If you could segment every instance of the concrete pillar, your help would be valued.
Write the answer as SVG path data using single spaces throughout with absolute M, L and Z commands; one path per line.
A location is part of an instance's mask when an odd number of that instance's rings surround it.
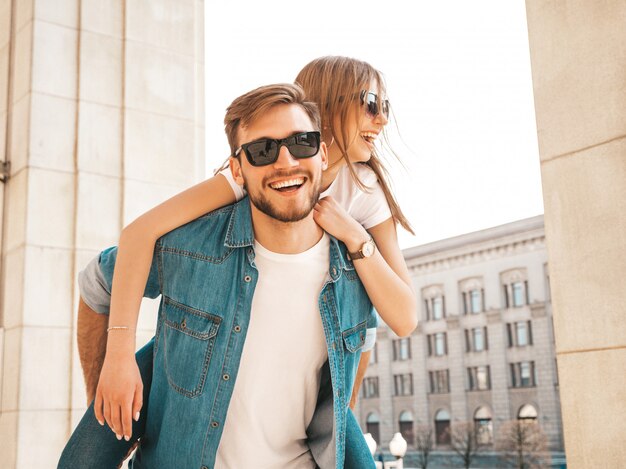
M 626 4 L 619 0 L 592 2 L 581 0 L 554 1 L 542 0 L 527 0 L 526 3 L 544 198 L 546 231 L 566 455 L 570 468 L 622 467 L 626 458 L 623 436 L 626 432 L 626 373 L 626 329 L 624 325 L 626 262 L 626 90 L 624 79 L 626 71 Z
M 75 345 L 76 274 L 100 249 L 116 243 L 122 227 L 143 211 L 204 177 L 203 62 L 203 2 L 199 0 L 82 0 L 6 0 L 0 3 L 0 160 L 11 161 L 10 179 L 5 185 L 0 288 L 0 329 L 2 390 L 0 424 L 0 468 L 54 467 L 66 440 L 85 407 L 84 385 Z M 150 313 L 141 315 L 138 345 L 150 337 L 155 320 L 153 304 Z

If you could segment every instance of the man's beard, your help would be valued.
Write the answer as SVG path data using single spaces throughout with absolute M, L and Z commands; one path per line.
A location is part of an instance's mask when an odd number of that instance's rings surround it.
M 290 177 L 303 176 L 307 178 L 307 182 L 311 184 L 311 191 L 310 196 L 305 202 L 303 206 L 290 209 L 282 210 L 270 201 L 265 195 L 262 189 L 257 193 L 250 191 L 244 178 L 244 187 L 248 193 L 250 201 L 257 209 L 268 216 L 281 222 L 288 223 L 300 221 L 308 216 L 319 199 L 321 183 L 321 171 L 315 178 L 311 172 L 301 170 L 293 173 L 285 173 L 283 177 Z M 271 190 L 265 181 L 277 176 L 274 174 L 263 179 L 263 187 L 267 186 Z

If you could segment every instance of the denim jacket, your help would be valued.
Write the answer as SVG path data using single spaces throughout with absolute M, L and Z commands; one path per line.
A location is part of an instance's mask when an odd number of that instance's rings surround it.
M 249 322 L 251 305 L 258 275 L 255 265 L 254 236 L 248 197 L 238 203 L 210 213 L 169 233 L 158 240 L 144 296 L 154 298 L 161 295 L 154 350 L 154 367 L 145 434 L 132 463 L 133 468 L 179 467 L 205 469 L 213 467 L 237 373 Z M 319 306 L 328 352 L 328 360 L 323 368 L 317 406 L 307 432 L 309 446 L 318 465 L 323 468 L 343 468 L 348 404 L 367 328 L 376 326 L 376 314 L 343 244 L 330 236 L 330 262 L 327 278 L 319 295 Z M 110 290 L 117 248 L 109 248 L 100 254 L 101 271 Z

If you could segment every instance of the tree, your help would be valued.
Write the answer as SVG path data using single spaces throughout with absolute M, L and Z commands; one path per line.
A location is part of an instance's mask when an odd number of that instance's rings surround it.
M 416 430 L 415 439 L 417 454 L 417 463 L 421 469 L 427 469 L 428 465 L 428 461 L 433 448 L 433 429 L 428 425 L 418 425 Z
M 536 420 L 516 420 L 507 422 L 501 428 L 497 447 L 502 454 L 502 459 L 510 466 L 520 469 L 537 469 L 545 467 L 545 462 L 547 454 L 547 437 Z
M 450 444 L 455 453 L 460 457 L 463 462 L 465 468 L 469 469 L 472 461 L 476 455 L 485 445 L 479 441 L 476 428 L 473 422 L 460 422 L 453 425 L 451 429 L 451 439 Z

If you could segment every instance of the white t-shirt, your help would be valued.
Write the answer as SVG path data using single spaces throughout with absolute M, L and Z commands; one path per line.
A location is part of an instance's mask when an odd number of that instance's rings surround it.
M 360 180 L 371 190 L 367 192 L 362 191 L 355 183 L 347 165 L 343 165 L 331 185 L 319 197 L 331 196 L 358 222 L 365 228 L 369 229 L 389 219 L 392 215 L 383 191 L 375 173 L 367 164 L 354 163 L 352 166 Z M 238 185 L 234 180 L 230 169 L 226 168 L 219 173 L 226 178 L 235 194 L 237 201 L 241 200 L 246 194 L 242 186 Z M 371 328 L 367 330 L 365 345 L 361 348 L 364 353 L 373 349 L 376 339 L 376 328 Z
M 332 183 L 319 197 L 332 196 L 349 214 L 367 230 L 385 221 L 391 217 L 391 212 L 380 184 L 373 170 L 365 164 L 351 164 L 358 177 L 366 186 L 371 188 L 371 192 L 363 192 L 355 183 L 347 165 L 343 165 Z M 228 168 L 220 172 L 228 181 L 238 201 L 245 197 L 245 190 L 233 180 L 232 172 Z
M 329 238 L 326 233 L 317 244 L 303 253 L 291 255 L 273 253 L 255 241 L 255 261 L 259 274 L 251 306 L 251 316 L 237 376 L 216 458 L 216 469 L 233 468 L 262 468 L 311 469 L 316 467 L 306 441 L 306 430 L 314 413 L 320 384 L 321 368 L 328 358 L 325 338 L 318 303 L 319 295 L 327 276 L 329 261 Z

